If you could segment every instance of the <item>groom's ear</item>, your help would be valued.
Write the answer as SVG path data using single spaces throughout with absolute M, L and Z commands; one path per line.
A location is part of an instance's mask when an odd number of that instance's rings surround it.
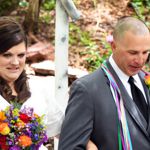
M 112 41 L 111 44 L 112 51 L 114 51 L 116 49 L 116 45 L 114 41 Z

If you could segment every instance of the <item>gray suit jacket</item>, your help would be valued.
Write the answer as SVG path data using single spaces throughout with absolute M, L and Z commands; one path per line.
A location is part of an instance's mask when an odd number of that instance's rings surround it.
M 86 144 L 90 138 L 97 146 L 99 150 L 118 150 L 118 144 L 117 115 L 117 111 L 115 103 L 113 99 L 112 94 L 109 87 L 109 82 L 107 78 L 101 68 L 91 74 L 76 80 L 73 84 L 70 93 L 70 97 L 67 109 L 66 110 L 66 116 L 64 121 L 62 127 L 59 144 L 59 150 L 86 150 Z M 126 89 L 122 83 L 109 63 L 107 62 L 109 69 L 113 75 L 118 84 L 121 91 L 125 107 L 126 115 L 130 133 L 133 147 L 133 150 L 150 150 L 150 122 L 148 124 L 141 113 L 138 109 L 134 102 L 127 93 Z M 150 120 L 150 97 L 148 89 L 144 83 L 143 79 L 144 73 L 141 71 L 139 75 L 143 84 L 147 99 L 148 99 L 149 119 Z

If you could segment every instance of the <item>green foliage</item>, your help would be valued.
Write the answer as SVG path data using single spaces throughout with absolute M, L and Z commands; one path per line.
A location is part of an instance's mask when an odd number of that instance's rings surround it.
M 79 26 L 76 25 L 72 23 L 70 23 L 69 28 L 70 32 L 69 43 L 72 45 L 76 45 L 78 43 L 80 45 L 85 46 L 89 46 L 94 44 L 92 40 L 91 39 L 90 34 L 86 31 L 82 31 Z
M 131 3 L 131 5 L 134 9 L 139 18 L 143 20 L 144 21 L 146 21 L 146 15 L 144 14 L 149 14 L 150 12 L 150 0 L 131 0 L 130 5 Z M 150 24 L 146 22 L 148 25 Z
M 143 69 L 148 72 L 150 72 L 150 66 L 149 68 L 150 64 L 148 63 L 146 63 Z
M 73 45 L 77 43 L 78 43 L 78 38 L 77 34 L 81 32 L 79 31 L 81 31 L 79 27 L 72 23 L 70 23 L 69 26 L 70 33 L 69 42 L 72 46 Z
M 91 49 L 92 50 L 89 50 L 83 54 L 88 54 L 88 58 L 87 56 L 86 60 L 88 64 L 88 70 L 92 72 L 98 68 L 101 64 L 103 62 L 103 58 L 101 57 L 100 56 L 100 51 L 95 50 Z
M 42 22 L 48 24 L 49 24 L 52 19 L 52 16 L 48 13 L 50 12 L 46 12 L 42 14 L 41 14 L 39 19 L 41 23 Z
M 55 9 L 56 1 L 57 0 L 45 0 L 43 4 L 42 3 L 42 8 L 47 11 L 51 11 L 51 10 Z
M 94 41 L 93 41 L 91 36 L 89 32 L 83 30 L 78 26 L 72 23 L 70 23 L 70 28 L 69 26 L 70 32 L 69 43 L 72 45 L 84 46 L 85 50 L 79 54 L 82 56 L 86 55 L 86 59 L 85 60 L 87 63 L 87 67 L 89 71 L 93 71 L 99 67 L 108 56 L 110 56 L 111 52 L 111 47 L 109 43 L 107 42 L 105 38 L 102 38 L 100 42 L 102 43 L 98 44 Z M 99 48 L 100 46 L 101 44 L 101 49 Z M 103 36 L 106 37 L 106 35 Z
M 88 54 L 88 58 L 87 56 L 86 60 L 88 62 L 89 66 L 89 71 L 93 72 L 95 70 L 101 66 L 101 65 L 111 54 L 112 53 L 110 44 L 107 42 L 105 38 L 102 38 L 101 41 L 101 47 L 100 49 L 98 45 L 96 45 L 96 44 L 91 47 L 86 47 L 88 48 L 86 54 Z
M 19 2 L 19 6 L 22 7 L 27 7 L 29 4 L 30 3 L 25 0 L 23 0 Z
M 56 1 L 57 0 L 45 0 L 43 4 L 42 2 L 41 13 L 40 18 L 39 18 L 41 22 L 43 22 L 47 24 L 49 24 L 52 19 L 53 16 L 50 15 L 50 11 L 54 10 L 55 9 Z
M 0 16 L 5 15 L 6 15 L 16 8 L 18 7 L 20 0 L 1 0 L 0 3 Z

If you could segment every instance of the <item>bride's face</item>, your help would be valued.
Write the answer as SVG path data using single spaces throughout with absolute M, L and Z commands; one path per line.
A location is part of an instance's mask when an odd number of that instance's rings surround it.
M 16 80 L 17 80 L 20 75 L 24 69 L 25 65 L 26 57 L 26 50 L 25 43 L 23 42 L 19 44 L 14 46 L 7 51 L 1 54 L 0 55 L 0 76 L 8 82 L 8 83 L 12 83 Z

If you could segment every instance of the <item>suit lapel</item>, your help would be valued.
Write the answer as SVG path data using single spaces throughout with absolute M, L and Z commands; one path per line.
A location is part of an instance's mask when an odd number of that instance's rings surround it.
M 119 78 L 114 70 L 108 61 L 107 60 L 107 64 L 108 68 L 114 77 L 118 85 L 118 86 L 120 89 L 124 103 L 124 105 L 126 109 L 126 110 L 131 116 L 136 123 L 140 128 L 146 135 L 148 138 L 149 136 L 147 130 L 146 132 L 147 126 L 147 121 L 146 123 L 145 119 L 141 113 L 138 109 L 134 102 L 129 95 L 126 89 Z

